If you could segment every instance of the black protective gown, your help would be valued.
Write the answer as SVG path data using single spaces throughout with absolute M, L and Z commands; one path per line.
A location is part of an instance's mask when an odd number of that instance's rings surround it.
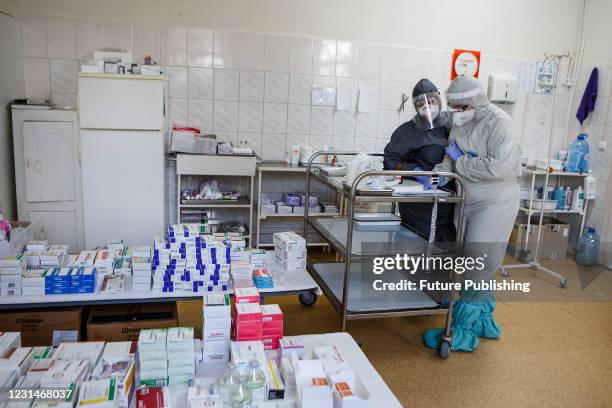
M 444 126 L 423 130 L 427 127 L 417 122 L 422 118 L 418 116 L 400 126 L 393 134 L 384 151 L 384 169 L 389 170 L 396 170 L 400 165 L 402 170 L 413 170 L 418 167 L 425 171 L 431 171 L 435 165 L 441 162 L 445 155 L 445 148 L 448 144 L 448 136 L 449 130 Z M 431 215 L 433 204 L 425 203 L 400 203 L 399 208 L 403 223 L 425 239 L 429 238 L 431 222 Z M 435 242 L 456 242 L 456 229 L 454 223 L 454 204 L 439 204 L 435 238 Z M 450 182 L 444 188 L 455 190 L 454 182 Z

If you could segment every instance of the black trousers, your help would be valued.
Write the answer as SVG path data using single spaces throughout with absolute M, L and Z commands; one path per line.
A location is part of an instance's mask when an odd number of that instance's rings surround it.
M 399 203 L 399 209 L 403 224 L 407 227 L 411 229 L 424 239 L 428 240 L 431 228 L 431 219 L 433 204 L 427 203 L 413 203 L 415 204 Z M 438 213 L 436 221 L 435 243 L 455 243 L 457 234 L 454 222 L 454 204 L 438 204 Z

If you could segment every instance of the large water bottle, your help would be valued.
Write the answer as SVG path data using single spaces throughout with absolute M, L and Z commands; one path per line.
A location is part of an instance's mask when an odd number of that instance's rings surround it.
M 267 399 L 266 394 L 266 379 L 264 374 L 260 367 L 259 360 L 254 359 L 250 361 L 246 379 L 247 385 L 251 392 L 252 398 L 252 402 L 263 401 Z
M 234 408 L 251 408 L 252 396 L 251 391 L 247 383 L 246 377 L 242 375 L 239 375 L 237 384 L 233 388 L 230 397 L 229 407 Z
M 567 172 L 588 172 L 589 167 L 588 160 L 589 147 L 586 134 L 579 134 L 576 139 L 571 144 L 568 158 L 566 168 Z
M 600 242 L 599 236 L 598 236 L 594 227 L 586 227 L 585 230 L 579 240 L 576 255 L 576 262 L 581 265 L 586 266 L 596 266 L 597 262 Z
M 226 371 L 220 381 L 220 396 L 224 404 L 229 406 L 230 399 L 233 389 L 237 386 L 239 378 L 239 371 L 234 363 L 229 363 Z

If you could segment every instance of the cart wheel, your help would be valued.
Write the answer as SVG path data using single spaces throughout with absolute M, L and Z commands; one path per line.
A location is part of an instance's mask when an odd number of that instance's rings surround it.
M 562 278 L 564 279 L 560 279 L 559 283 L 561 288 L 566 288 L 568 283 L 568 282 L 567 278 Z
M 442 340 L 439 349 L 439 354 L 441 358 L 446 359 L 447 359 L 450 353 L 450 342 L 446 340 Z
M 299 295 L 299 299 L 300 303 L 304 306 L 309 307 L 313 305 L 317 302 L 318 296 L 318 295 L 313 292 L 307 292 Z
M 501 267 L 500 272 L 503 278 L 504 277 L 508 277 L 509 275 L 509 273 L 507 269 L 503 268 L 502 269 Z

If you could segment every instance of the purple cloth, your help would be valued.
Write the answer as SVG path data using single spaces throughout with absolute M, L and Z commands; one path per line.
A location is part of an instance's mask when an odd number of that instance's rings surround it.
M 594 110 L 597 97 L 598 79 L 598 69 L 594 68 L 591 73 L 589 80 L 587 84 L 580 104 L 577 111 L 576 117 L 582 126 L 583 121 L 587 118 L 588 114 Z

